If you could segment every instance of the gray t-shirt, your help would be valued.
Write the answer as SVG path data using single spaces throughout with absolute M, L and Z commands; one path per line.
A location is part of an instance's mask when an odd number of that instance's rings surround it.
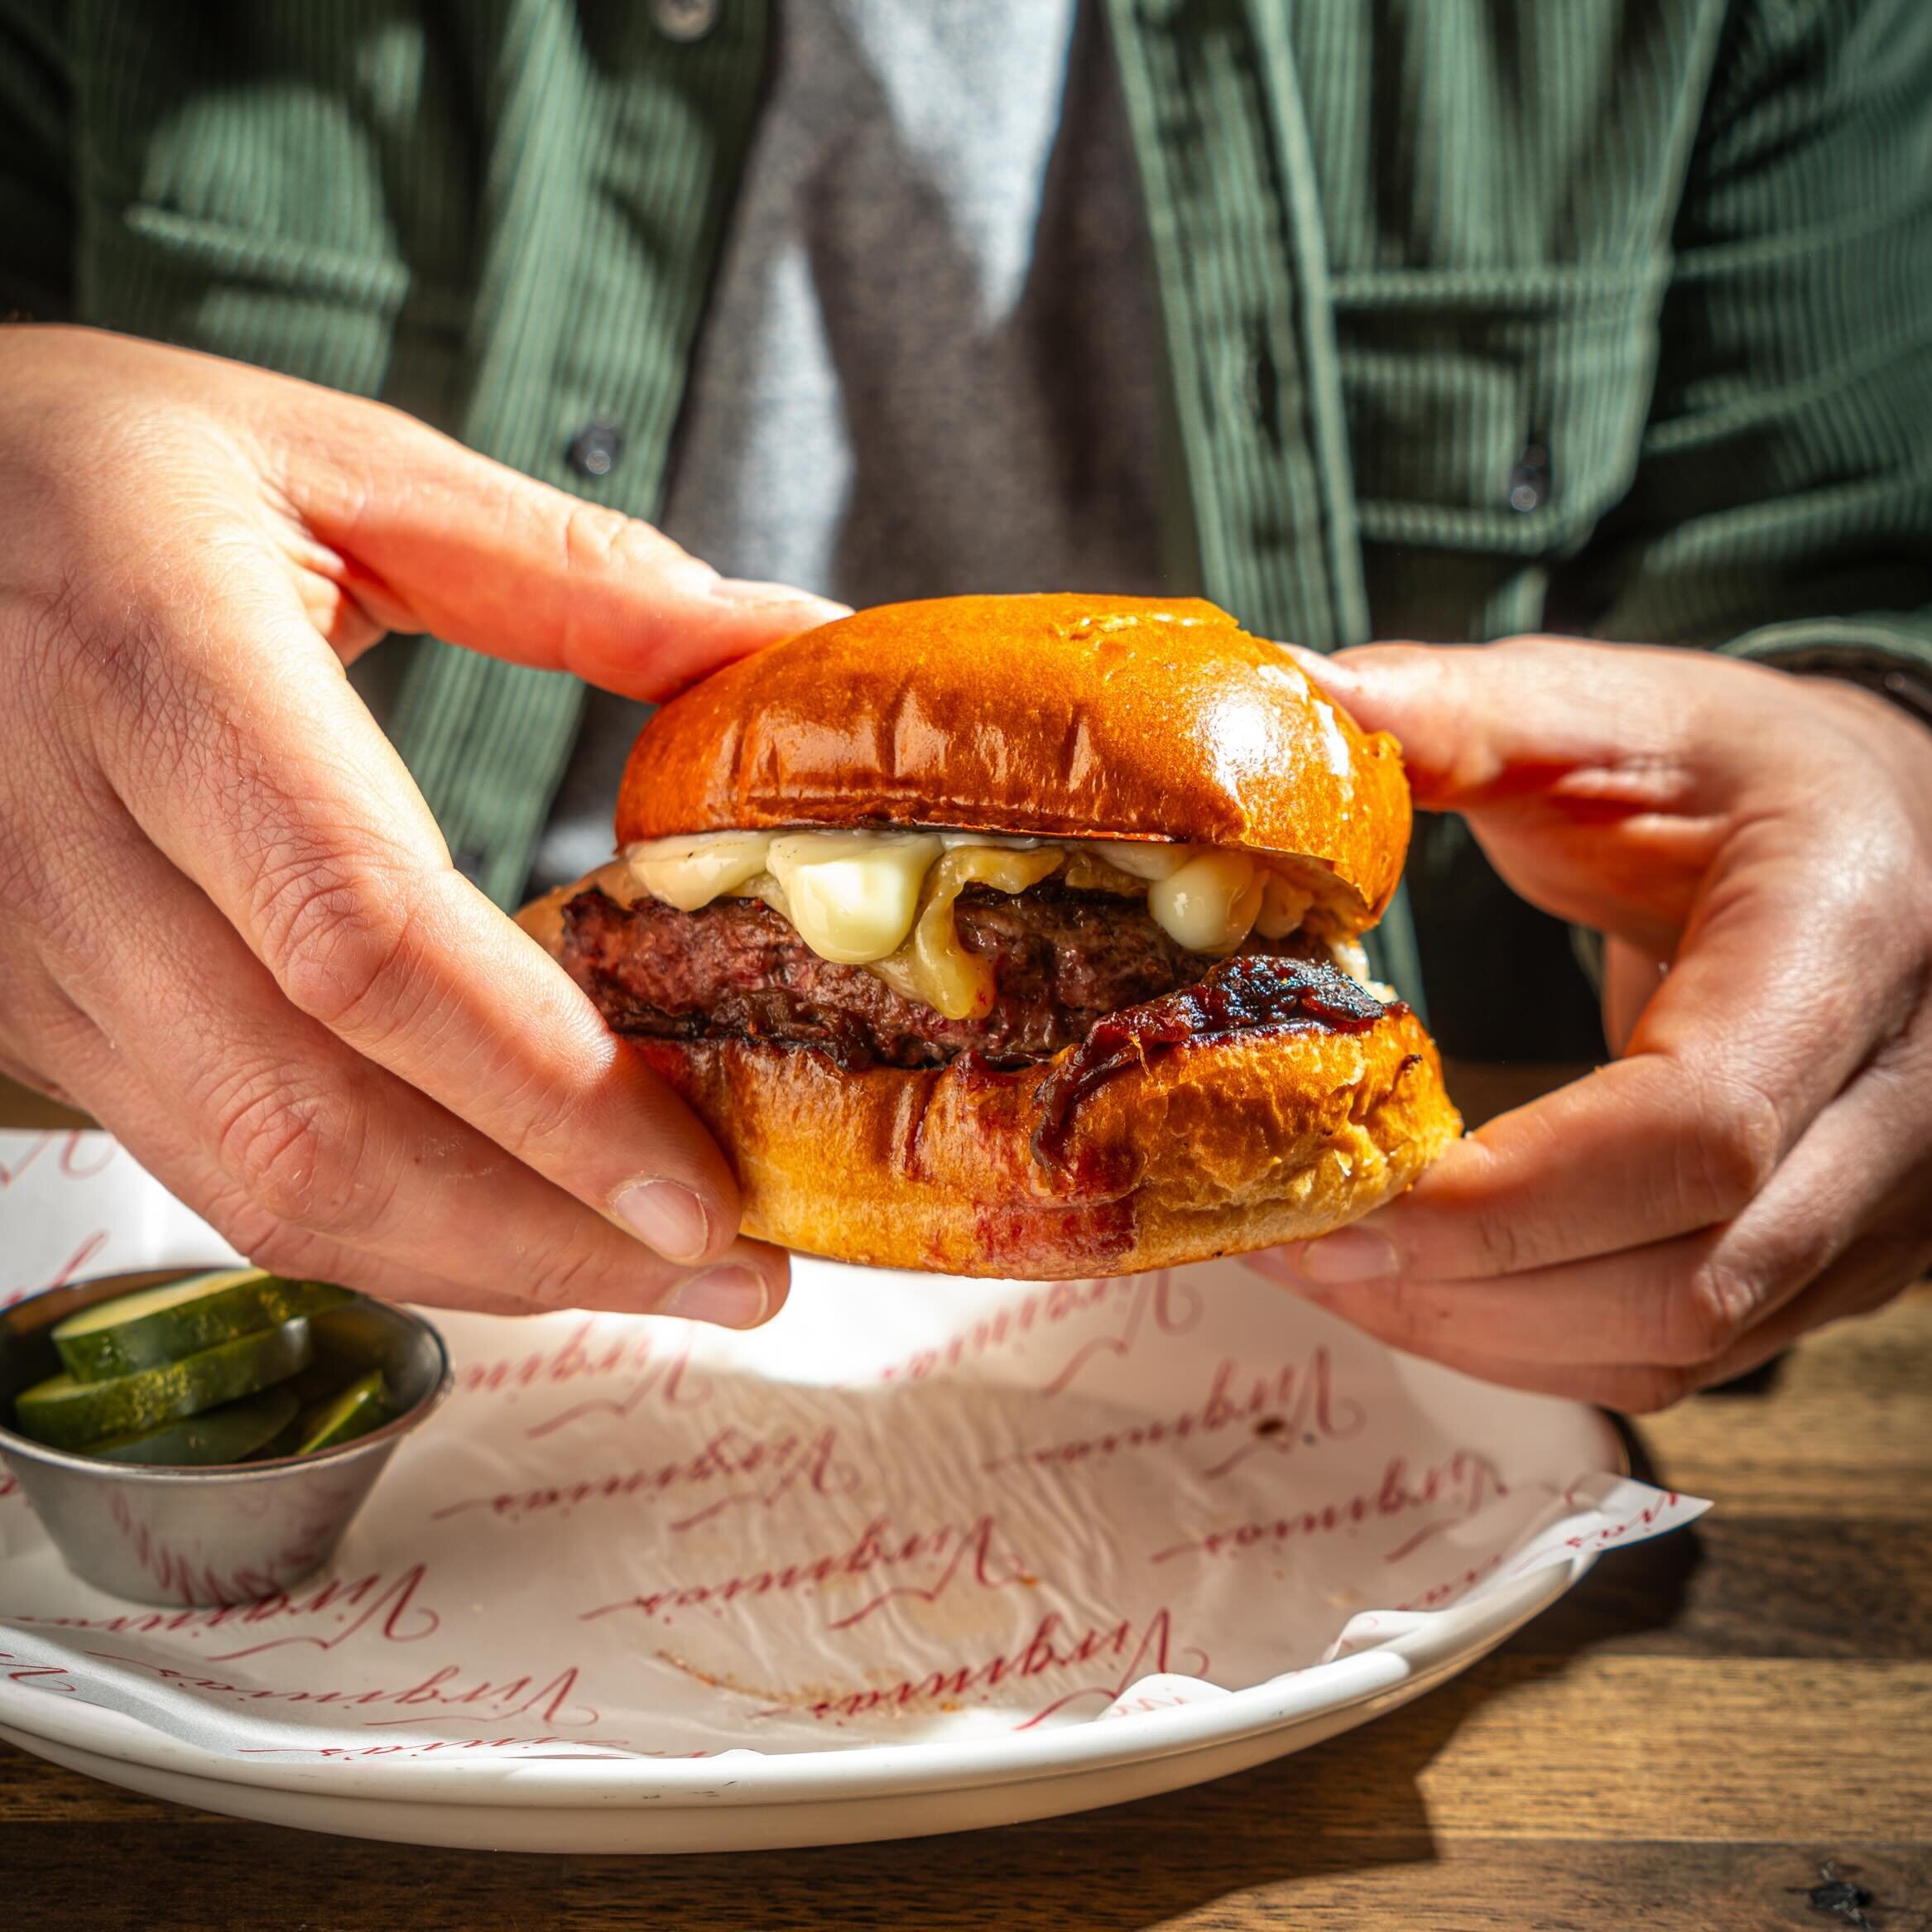
M 727 574 L 787 582 L 857 604 L 965 592 L 1040 589 L 1161 591 L 1160 322 L 1133 156 L 1098 7 L 1086 0 L 978 0 L 971 7 L 907 6 L 903 0 L 791 0 L 776 9 L 768 89 L 701 339 L 662 523 L 678 542 Z M 536 858 L 533 888 L 576 877 L 609 855 L 611 801 L 645 708 L 594 691 L 574 758 Z

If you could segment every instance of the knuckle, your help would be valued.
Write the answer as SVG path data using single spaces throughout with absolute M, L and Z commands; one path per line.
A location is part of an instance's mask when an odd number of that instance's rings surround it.
M 252 911 L 264 960 L 288 998 L 299 1010 L 339 1032 L 365 1021 L 392 1018 L 406 997 L 409 956 L 410 916 L 379 883 L 342 855 L 308 850 L 266 863 L 257 878 Z
M 502 1284 L 510 1293 L 527 1298 L 541 1307 L 569 1308 L 584 1304 L 608 1286 L 608 1257 L 595 1240 L 578 1239 L 545 1245 L 543 1248 L 520 1257 L 516 1281 Z
M 1513 1274 L 1536 1259 L 1526 1252 L 1523 1228 L 1517 1216 L 1511 1213 L 1484 1211 L 1475 1219 L 1474 1233 L 1478 1257 L 1487 1272 L 1501 1276 Z
M 155 624 L 145 613 L 130 608 L 111 622 L 94 622 L 77 611 L 70 618 L 74 641 L 67 659 L 79 691 L 91 706 L 105 707 L 115 720 L 132 723 L 143 743 L 160 735 L 160 728 L 173 717 L 168 662 Z
M 570 570 L 600 570 L 608 565 L 622 543 L 630 520 L 618 511 L 574 499 L 565 512 L 564 532 L 565 562 Z
M 1689 1204 L 1705 1222 L 1729 1220 L 1754 1199 L 1769 1181 L 1781 1158 L 1783 1138 L 1782 1112 L 1773 1098 L 1750 1080 L 1735 1075 L 1709 1087 L 1689 1112 L 1685 1151 L 1684 1182 Z
M 618 570 L 649 570 L 662 579 L 667 572 L 681 582 L 686 577 L 694 584 L 713 581 L 716 573 L 652 525 L 608 507 L 570 497 L 563 517 L 563 560 L 567 578 L 586 581 L 601 579 Z
M 369 1136 L 359 1111 L 330 1098 L 299 1090 L 281 1070 L 270 1070 L 237 1084 L 219 1104 L 216 1151 L 222 1166 L 238 1180 L 257 1209 L 279 1224 L 351 1240 L 368 1234 L 383 1223 L 392 1197 L 393 1184 L 370 1159 Z
M 1757 1286 L 1741 1269 L 1715 1258 L 1708 1258 L 1694 1269 L 1680 1292 L 1667 1296 L 1659 1355 L 1663 1365 L 1689 1367 L 1712 1362 L 1722 1356 L 1742 1334 L 1761 1300 Z
M 510 1154 L 526 1164 L 545 1167 L 558 1161 L 582 1160 L 584 1151 L 605 1142 L 611 1131 L 607 1094 L 586 1080 L 586 1068 L 574 1063 L 567 1072 L 547 1064 L 517 1065 L 506 1069 L 502 1103 L 507 1122 L 496 1136 Z M 652 1133 L 653 1122 L 648 1114 L 642 1124 L 637 1159 L 651 1160 L 653 1149 L 661 1157 L 665 1136 Z

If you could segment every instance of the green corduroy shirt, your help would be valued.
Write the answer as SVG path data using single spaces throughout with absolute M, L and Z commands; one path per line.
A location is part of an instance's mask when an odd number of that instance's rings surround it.
M 1177 460 L 1171 536 L 1200 589 L 1257 632 L 1330 650 L 1377 637 L 1459 642 L 1536 630 L 1717 648 L 1805 670 L 1932 675 L 1932 5 L 1926 0 L 1103 0 L 1137 150 L 1161 288 Z M 769 0 L 0 0 L 0 310 L 70 318 L 247 360 L 401 405 L 517 469 L 647 518 L 657 512 L 708 287 L 759 99 Z M 514 898 L 573 738 L 580 686 L 428 642 L 415 648 L 392 729 L 457 852 L 500 901 Z M 1516 910 L 1454 820 L 1427 828 L 1410 872 L 1437 1026 L 1454 1050 L 1587 1052 L 1588 996 L 1556 928 Z M 598 416 L 622 426 L 623 459 L 596 479 L 570 466 L 571 439 Z M 1420 985 L 1407 909 L 1387 923 L 1381 964 L 1411 992 Z

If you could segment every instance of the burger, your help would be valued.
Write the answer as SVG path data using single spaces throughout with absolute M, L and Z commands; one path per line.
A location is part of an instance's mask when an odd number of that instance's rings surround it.
M 1410 799 L 1396 741 L 1362 732 L 1281 646 L 1252 637 L 1209 603 L 1057 594 L 963 597 L 871 608 L 733 663 L 657 710 L 637 738 L 620 787 L 613 860 L 520 916 L 637 1054 L 697 1112 L 735 1166 L 748 1235 L 847 1262 L 949 1273 L 1046 1278 L 1130 1273 L 1323 1234 L 1401 1191 L 1460 1131 L 1432 1042 L 1411 1010 L 1370 976 L 1360 942 L 1395 892 L 1410 834 Z

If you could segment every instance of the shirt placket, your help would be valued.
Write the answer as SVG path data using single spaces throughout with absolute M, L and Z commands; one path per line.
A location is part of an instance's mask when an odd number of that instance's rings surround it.
M 1252 631 L 1326 652 L 1368 641 L 1369 621 L 1319 193 L 1288 28 L 1287 0 L 1108 0 L 1110 22 L 1146 200 L 1168 346 L 1173 400 L 1204 589 Z M 1411 920 L 1401 895 L 1368 943 L 1377 972 L 1417 1003 L 1422 990 Z
M 661 0 L 651 7 L 529 0 L 514 8 L 493 88 L 493 140 L 482 206 L 483 253 L 459 434 L 471 447 L 530 475 L 635 516 L 656 517 L 705 295 L 749 130 L 767 40 L 766 0 Z M 578 731 L 584 689 L 574 676 L 507 664 L 426 640 L 408 669 L 392 728 L 400 752 L 438 818 L 458 865 L 501 905 L 515 901 Z

